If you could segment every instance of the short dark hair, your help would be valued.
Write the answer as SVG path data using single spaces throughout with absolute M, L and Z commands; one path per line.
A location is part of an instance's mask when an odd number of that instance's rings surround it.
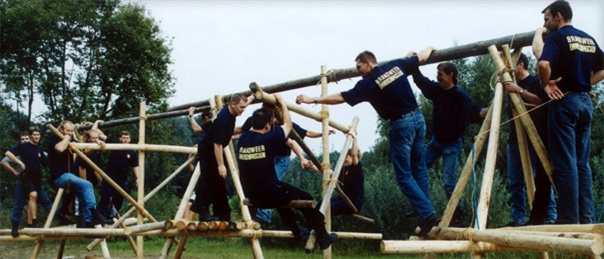
M 203 112 L 202 112 L 201 116 L 202 118 L 209 117 L 211 119 L 213 117 L 213 113 L 210 111 L 205 111 Z
M 556 16 L 556 13 L 560 13 L 564 20 L 565 21 L 567 21 L 572 20 L 573 12 L 572 14 L 572 9 L 569 3 L 563 0 L 557 0 L 552 3 L 542 10 L 542 13 L 544 13 L 549 9 L 552 16 Z
M 458 70 L 455 64 L 451 62 L 444 62 L 437 65 L 437 69 L 438 69 L 442 68 L 443 70 L 446 74 L 453 73 L 453 74 L 452 78 L 454 83 L 457 84 L 457 80 Z
M 261 108 L 256 110 L 255 110 L 252 116 L 251 120 L 253 129 L 261 129 L 265 127 L 267 123 L 271 122 L 272 115 L 272 111 L 269 109 L 265 108 Z
M 120 135 L 120 137 L 123 136 L 130 136 L 130 132 L 128 131 L 122 131 Z
M 39 127 L 35 126 L 30 126 L 28 129 L 28 134 L 31 135 L 35 132 L 40 132 L 40 131 Z
M 523 68 L 528 70 L 529 61 L 528 60 L 527 56 L 523 53 L 521 53 L 518 59 L 517 64 L 523 63 Z
M 87 138 L 88 138 L 92 137 L 89 135 L 93 132 L 96 132 L 100 137 L 100 134 L 98 130 L 94 129 L 91 129 L 87 131 L 86 134 Z
M 377 64 L 377 60 L 375 56 L 372 52 L 366 50 L 357 55 L 357 56 L 355 59 L 355 61 L 369 62 L 375 64 Z
M 236 93 L 236 94 L 231 95 L 229 102 L 229 104 L 232 103 L 238 103 L 242 101 L 247 101 L 247 96 L 245 95 L 240 93 Z
M 29 136 L 29 135 L 28 131 L 21 131 L 19 135 L 20 136 Z

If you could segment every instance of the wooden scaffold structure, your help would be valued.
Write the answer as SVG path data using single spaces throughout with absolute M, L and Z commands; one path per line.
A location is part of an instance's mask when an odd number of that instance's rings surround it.
M 278 231 L 262 230 L 259 223 L 253 221 L 248 208 L 249 202 L 244 196 L 234 155 L 234 148 L 232 142 L 223 149 L 240 203 L 242 221 L 236 222 L 213 221 L 209 222 L 194 221 L 194 215 L 184 219 L 185 208 L 200 176 L 199 163 L 195 168 L 177 211 L 172 219 L 157 221 L 145 207 L 145 203 L 180 173 L 194 158 L 190 158 L 150 192 L 145 195 L 144 182 L 145 171 L 139 169 L 139 185 L 137 199 L 133 198 L 113 181 L 80 150 L 87 149 L 99 149 L 99 145 L 84 143 L 70 143 L 70 147 L 133 206 L 112 225 L 93 229 L 77 229 L 72 226 L 49 228 L 64 189 L 59 189 L 50 214 L 43 228 L 26 228 L 20 231 L 22 235 L 16 239 L 8 236 L 9 231 L 0 230 L 0 242 L 11 241 L 37 241 L 31 258 L 37 258 L 44 240 L 60 240 L 57 258 L 61 258 L 67 240 L 98 236 L 86 248 L 90 251 L 100 243 L 104 258 L 111 258 L 104 236 L 126 236 L 137 258 L 144 258 L 144 236 L 157 236 L 166 238 L 160 258 L 169 258 L 172 246 L 176 244 L 173 258 L 182 258 L 188 237 L 237 237 L 249 239 L 254 258 L 264 258 L 260 244 L 259 238 L 266 237 L 293 238 L 291 231 Z M 381 245 L 383 253 L 425 253 L 429 258 L 436 253 L 469 252 L 477 258 L 485 252 L 516 251 L 568 251 L 588 254 L 597 257 L 603 252 L 604 224 L 574 226 L 541 226 L 491 230 L 482 228 L 448 228 L 455 206 L 459 200 L 469 178 L 474 161 L 469 158 L 465 165 L 457 185 L 438 227 L 433 228 L 429 235 L 434 240 L 382 241 Z M 316 158 L 307 146 L 295 132 L 290 135 L 301 147 L 312 162 L 322 172 L 323 202 L 319 210 L 325 215 L 326 229 L 331 232 L 329 201 L 335 190 L 354 211 L 358 211 L 338 186 L 337 180 L 344 163 L 345 155 L 352 143 L 352 137 L 348 135 L 331 176 L 328 135 L 329 126 L 344 133 L 356 129 L 358 122 L 356 117 L 349 126 L 336 122 L 330 118 L 327 106 L 323 105 L 319 113 L 291 103 L 286 103 L 289 110 L 320 122 L 322 126 L 323 140 L 322 144 L 323 152 L 322 163 Z M 198 151 L 192 147 L 145 144 L 145 121 L 188 115 L 186 109 L 191 106 L 197 107 L 196 112 L 212 109 L 217 111 L 229 97 L 217 95 L 207 100 L 173 107 L 164 113 L 146 115 L 146 104 L 141 102 L 139 117 L 104 122 L 100 127 L 109 127 L 139 122 L 139 144 L 106 144 L 105 150 L 139 150 L 139 164 L 145 166 L 145 152 L 155 151 L 194 154 Z M 435 51 L 425 63 L 429 64 L 490 53 L 500 70 L 504 80 L 511 80 L 510 76 L 499 63 L 503 64 L 495 47 L 513 41 L 513 48 L 519 49 L 532 43 L 533 31 L 521 34 Z M 489 132 L 489 140 L 478 220 L 479 226 L 485 226 L 494 167 L 503 91 L 499 82 L 495 89 L 495 97 L 480 132 Z M 254 94 L 259 102 L 275 103 L 274 96 L 267 94 L 297 89 L 321 83 L 321 95 L 327 95 L 328 83 L 359 76 L 355 68 L 328 70 L 322 65 L 320 75 L 260 88 L 255 82 L 250 85 L 250 89 L 241 93 L 247 95 Z M 537 147 L 541 160 L 547 162 L 547 155 L 528 116 L 520 116 L 521 122 L 516 121 L 517 125 L 525 128 L 533 145 Z M 336 232 L 339 238 L 382 240 L 382 233 Z M 527 113 L 518 95 L 510 94 L 519 114 Z M 487 136 L 480 133 L 475 142 L 476 155 L 479 155 Z M 288 205 L 292 207 L 316 206 L 316 203 L 295 201 Z M 312 233 L 304 249 L 308 252 L 313 250 L 315 239 Z M 355 214 L 353 218 L 372 223 L 372 219 Z M 323 251 L 323 258 L 332 258 L 332 252 L 330 248 Z M 47 126 L 54 134 L 61 135 L 51 124 Z M 79 130 L 89 129 L 91 125 L 78 125 Z M 547 163 L 546 167 L 551 172 L 551 166 Z M 130 217 L 137 211 L 137 218 Z M 524 136 L 518 140 L 525 143 Z M 528 157 L 524 153 L 523 162 Z M 507 58 L 509 66 L 511 58 Z

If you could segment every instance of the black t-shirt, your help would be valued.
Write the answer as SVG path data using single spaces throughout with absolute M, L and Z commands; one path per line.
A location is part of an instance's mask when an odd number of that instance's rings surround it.
M 82 158 L 78 157 L 76 160 L 76 165 L 79 167 L 84 167 L 86 170 L 86 179 L 94 185 L 98 184 L 97 183 L 97 179 L 95 175 L 95 170 L 89 165 Z M 101 161 L 102 163 L 102 155 L 100 150 L 96 150 L 86 156 L 100 168 L 102 168 Z
M 539 134 L 542 139 L 542 141 L 547 142 L 547 105 L 544 105 L 533 111 L 529 113 L 532 120 Z M 549 98 L 541 85 L 539 79 L 535 76 L 530 75 L 522 80 L 517 81 L 517 85 L 529 92 L 534 94 L 538 96 L 543 102 L 547 102 Z M 510 124 L 510 131 L 508 140 L 508 144 L 518 144 L 516 129 L 513 121 L 508 124 Z M 513 105 L 510 97 L 508 100 L 508 115 L 510 119 L 514 117 L 513 116 L 512 109 Z
M 214 143 L 220 144 L 225 148 L 229 143 L 233 134 L 234 128 L 235 126 L 236 116 L 229 113 L 228 106 L 226 106 L 221 109 L 216 118 L 207 130 L 198 146 L 198 153 L 200 157 L 213 157 L 214 147 Z
M 139 166 L 138 155 L 137 151 L 129 150 L 113 150 L 110 154 L 105 170 L 108 175 L 114 179 L 127 180 L 131 168 Z M 108 137 L 107 142 L 110 143 L 119 143 L 114 139 Z
M 277 152 L 277 156 L 290 156 L 292 151 L 290 147 L 285 143 L 287 142 L 283 142 L 283 144 L 279 146 Z M 301 127 L 297 124 L 296 123 L 292 123 L 292 129 L 296 131 L 296 132 L 300 137 L 302 139 L 306 138 L 307 130 Z M 241 127 L 243 133 L 251 129 L 252 127 L 251 117 L 249 117 L 244 123 Z M 279 126 L 278 124 L 274 123 L 273 123 L 271 129 L 275 129 L 274 128 Z
M 54 134 L 49 137 L 47 148 L 48 146 L 48 163 L 50 171 L 51 179 L 53 181 L 59 177 L 64 173 L 70 172 L 77 175 L 77 167 L 74 160 L 74 154 L 71 147 L 67 147 L 63 152 L 56 151 L 55 146 L 63 140 Z M 71 142 L 76 142 L 72 136 Z
M 354 202 L 362 202 L 364 199 L 364 174 L 362 168 L 360 160 L 357 165 L 352 165 L 344 167 L 339 177 L 339 181 L 341 182 L 342 189 L 350 199 Z
M 276 175 L 274 159 L 276 155 L 276 151 L 278 146 L 286 140 L 282 127 L 276 127 L 275 129 L 263 134 L 252 131 L 245 131 L 240 137 L 238 143 L 238 161 L 242 185 L 246 196 L 252 200 L 256 199 L 261 200 L 270 199 L 271 194 L 275 192 L 279 182 Z
M 25 164 L 25 170 L 21 173 L 20 180 L 34 180 L 39 181 L 42 176 L 42 165 L 46 165 L 47 160 L 46 156 L 43 152 L 39 145 L 34 145 L 29 142 L 24 142 L 26 143 L 21 143 L 8 150 L 16 156 L 19 156 L 21 161 Z

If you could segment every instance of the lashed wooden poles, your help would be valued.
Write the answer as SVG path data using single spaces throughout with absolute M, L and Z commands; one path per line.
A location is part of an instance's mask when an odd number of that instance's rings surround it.
M 145 159 L 145 151 L 141 150 L 139 152 L 139 165 L 138 172 L 137 186 L 138 188 L 137 196 L 139 205 L 144 209 L 144 199 Z M 146 103 L 141 101 L 140 106 L 140 111 L 139 134 L 139 145 L 145 144 L 146 114 Z M 144 237 L 138 235 L 137 240 L 137 258 L 142 259 L 144 258 Z M 144 217 L 141 213 L 137 213 L 138 224 L 142 226 Z
M 168 152 L 179 153 L 194 154 L 198 151 L 192 147 L 176 146 L 168 145 L 146 144 L 117 144 L 107 143 L 103 149 L 104 150 L 124 150 L 147 151 L 155 151 Z M 73 143 L 76 148 L 82 149 L 99 150 L 101 149 L 99 145 L 94 143 Z
M 324 115 L 315 112 L 311 110 L 298 105 L 287 102 L 285 102 L 286 106 L 290 111 L 295 112 L 304 116 L 310 118 L 314 119 L 318 121 L 322 121 L 324 119 Z M 274 96 L 265 93 L 261 89 L 255 82 L 250 84 L 250 88 L 254 93 L 255 97 L 257 100 L 274 104 L 275 102 Z M 344 133 L 347 133 L 349 129 L 346 125 L 341 124 L 332 120 L 327 117 L 328 122 L 330 126 Z
M 520 118 L 524 127 L 546 172 L 555 191 L 558 192 L 551 176 L 552 171 L 552 167 L 549 156 L 541 139 L 538 134 L 534 125 L 528 114 L 523 102 L 519 95 L 515 93 L 510 93 L 509 96 L 518 113 L 521 114 Z M 504 82 L 513 81 L 509 73 L 505 71 L 505 66 L 495 46 L 490 46 L 488 49 L 492 59 L 498 70 L 502 71 L 502 77 Z
M 444 61 L 459 59 L 487 54 L 487 47 L 491 45 L 499 46 L 513 42 L 512 48 L 517 48 L 525 46 L 530 46 L 534 35 L 534 31 L 516 34 L 494 39 L 486 40 L 459 46 L 434 51 L 424 64 L 432 64 Z M 267 93 L 274 93 L 302 88 L 310 86 L 315 86 L 321 79 L 323 75 L 319 75 L 290 81 L 263 87 L 262 90 Z M 334 82 L 359 76 L 355 67 L 350 68 L 331 70 L 327 76 L 328 82 Z M 199 107 L 204 107 L 204 110 L 209 110 L 209 105 L 208 101 L 204 100 L 202 101 L 189 103 L 171 107 L 168 111 L 184 110 L 192 106 Z M 247 96 L 252 93 L 249 91 L 238 92 Z M 388 60 L 378 63 L 383 64 L 400 58 L 396 58 L 392 60 Z M 230 98 L 228 94 L 225 98 Z
M 192 162 L 194 158 L 192 157 L 186 161 L 169 176 L 161 183 L 145 196 L 145 201 L 147 201 L 160 190 L 164 187 L 175 177 L 185 168 Z M 131 207 L 127 212 L 118 219 L 118 221 L 111 225 L 109 228 L 116 228 L 122 223 L 135 211 L 135 207 Z M 88 245 L 87 248 L 90 252 L 102 239 L 96 239 Z
M 81 151 L 72 144 L 74 143 L 69 142 L 69 145 L 75 153 L 89 165 L 107 182 L 121 195 L 137 209 L 139 213 L 148 218 L 153 222 L 158 221 L 141 206 L 127 193 L 108 176 Z M 63 134 L 56 129 L 53 125 L 49 124 L 46 126 L 55 134 L 61 138 L 64 138 Z
M 524 130 L 520 121 L 517 117 L 518 117 L 518 111 L 512 108 L 512 113 L 515 118 L 514 121 L 514 126 L 516 130 L 518 147 L 523 171 L 528 199 L 529 208 L 533 209 L 532 208 L 534 198 L 535 188 L 533 174 L 529 152 Z M 516 158 L 507 158 L 510 159 L 518 159 Z
M 49 228 L 51 224 L 57 208 L 64 192 L 64 188 L 59 188 L 55 197 L 55 199 L 52 206 L 47 219 L 44 225 L 44 228 Z M 36 245 L 32 254 L 31 258 L 37 258 L 40 250 L 44 241 L 43 239 L 39 239 L 38 241 L 37 239 Z
M 330 202 L 333 189 L 329 192 L 328 187 L 331 186 L 335 187 L 335 183 L 331 184 L 329 181 L 331 178 L 330 159 L 329 150 L 329 138 L 328 136 L 330 120 L 328 105 L 322 103 L 320 114 L 322 118 L 321 122 L 322 124 L 322 135 L 323 161 L 321 169 L 323 174 L 323 180 L 322 184 L 323 188 L 323 201 L 321 205 L 322 210 L 319 211 L 325 215 L 325 227 L 327 232 L 331 232 L 331 212 L 330 208 L 331 202 Z M 323 64 L 321 67 L 321 96 L 328 96 L 327 79 L 326 74 L 328 69 Z M 328 248 L 323 250 L 323 258 L 328 259 L 332 258 L 332 248 L 330 245 Z M 347 149 L 340 154 L 340 157 L 345 157 Z M 337 181 L 338 177 L 333 178 Z

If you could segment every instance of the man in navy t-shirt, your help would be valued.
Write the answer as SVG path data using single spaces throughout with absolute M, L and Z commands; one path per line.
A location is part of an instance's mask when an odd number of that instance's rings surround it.
M 48 157 L 51 180 L 57 187 L 66 189 L 70 185 L 70 189 L 78 199 L 83 209 L 84 226 L 87 228 L 94 228 L 94 225 L 102 223 L 102 219 L 96 207 L 96 200 L 94 194 L 94 188 L 91 183 L 77 176 L 78 170 L 74 160 L 75 156 L 69 145 L 70 142 L 76 142 L 73 137 L 74 131 L 74 126 L 72 122 L 66 120 L 61 123 L 58 129 L 63 135 L 62 139 L 53 134 L 49 137 L 48 144 Z
M 138 168 L 139 164 L 138 153 L 132 150 L 114 150 L 110 153 L 105 170 L 106 174 L 117 184 L 128 193 L 128 180 L 131 169 L 138 187 Z M 124 197 L 107 182 L 103 181 L 101 188 L 100 211 L 101 215 L 107 219 L 108 219 L 106 223 L 113 223 L 112 218 L 116 215 L 113 215 L 111 206 L 113 205 L 118 213 L 121 208 L 123 203 Z M 129 131 L 122 131 L 119 139 L 119 143 L 123 144 L 129 144 L 131 140 Z M 104 134 L 101 139 L 105 138 L 108 143 L 118 143 L 115 139 L 104 137 Z
M 425 236 L 440 220 L 430 200 L 429 185 L 424 157 L 425 125 L 424 119 L 419 109 L 407 77 L 430 56 L 432 48 L 428 48 L 416 55 L 378 66 L 374 53 L 367 51 L 360 53 L 355 60 L 357 71 L 363 78 L 351 90 L 316 98 L 312 98 L 305 95 L 299 95 L 296 99 L 297 103 L 318 104 L 340 104 L 345 102 L 352 106 L 365 101 L 370 103 L 380 117 L 391 122 L 388 128 L 391 158 L 399 187 L 402 193 L 409 199 L 420 219 L 420 236 Z
M 290 185 L 279 181 L 275 169 L 275 157 L 278 153 L 279 146 L 283 144 L 292 129 L 292 125 L 288 110 L 280 95 L 275 95 L 275 99 L 283 112 L 283 125 L 271 130 L 271 113 L 264 108 L 255 111 L 252 117 L 252 130 L 244 132 L 239 139 L 238 144 L 239 153 L 238 158 L 242 186 L 246 195 L 255 206 L 261 208 L 276 208 L 284 224 L 288 226 L 296 239 L 302 240 L 304 232 L 297 224 L 295 215 L 291 208 L 283 208 L 290 200 L 314 200 L 309 194 Z M 321 249 L 327 249 L 338 237 L 334 234 L 328 234 L 324 225 L 324 215 L 316 208 L 305 208 L 300 210 L 303 214 L 307 223 L 317 234 L 317 238 Z
M 234 94 L 231 98 L 229 104 L 221 109 L 216 118 L 206 132 L 198 146 L 198 153 L 201 169 L 201 176 L 196 186 L 196 198 L 194 202 L 191 206 L 191 211 L 198 213 L 200 221 L 212 221 L 216 220 L 227 221 L 231 220 L 230 214 L 231 210 L 228 203 L 228 199 L 225 186 L 225 181 L 227 173 L 223 152 L 224 147 L 228 146 L 232 136 L 235 126 L 236 117 L 241 115 L 252 100 L 241 94 Z M 213 204 L 214 217 L 209 212 L 209 206 Z
M 557 223 L 564 224 L 573 224 L 580 223 L 584 224 L 595 223 L 595 211 L 592 190 L 592 172 L 589 164 L 590 136 L 590 127 L 593 110 L 591 101 L 588 93 L 593 86 L 604 79 L 604 54 L 592 36 L 572 26 L 572 10 L 569 3 L 565 1 L 555 1 L 543 10 L 544 18 L 544 26 L 550 34 L 545 38 L 543 51 L 538 64 L 538 72 L 541 83 L 549 97 L 556 100 L 550 103 L 548 111 L 548 121 L 550 154 L 553 167 L 553 173 L 554 183 L 558 191 L 557 211 L 558 215 Z

